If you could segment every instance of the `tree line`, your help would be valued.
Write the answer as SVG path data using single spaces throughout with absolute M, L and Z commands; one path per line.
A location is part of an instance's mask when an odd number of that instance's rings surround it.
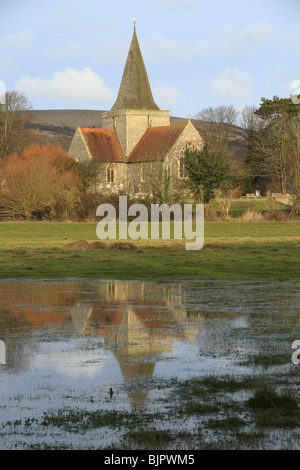
M 259 108 L 246 107 L 239 113 L 234 106 L 209 107 L 197 112 L 193 121 L 205 143 L 203 150 L 187 151 L 185 158 L 185 168 L 188 178 L 188 183 L 195 201 L 207 204 L 217 199 L 225 220 L 229 215 L 229 211 L 232 200 L 239 195 L 251 192 L 256 188 L 294 196 L 293 214 L 300 214 L 300 104 L 289 98 L 279 98 L 275 96 L 271 99 L 262 98 Z M 96 192 L 100 169 L 94 161 L 84 164 L 75 162 L 62 147 L 49 143 L 40 145 L 30 123 L 34 121 L 30 104 L 22 93 L 14 91 L 6 93 L 4 103 L 0 104 L 0 212 L 27 219 L 36 218 L 72 218 L 87 219 L 102 200 L 102 195 Z M 159 198 L 163 198 L 163 191 L 160 187 Z M 88 194 L 93 190 L 93 202 Z
M 272 192 L 284 195 L 288 193 L 294 196 L 293 213 L 300 214 L 300 105 L 297 99 L 294 103 L 292 98 L 280 98 L 274 95 L 273 99 L 262 98 L 259 108 L 245 107 L 239 114 L 233 106 L 208 107 L 199 112 L 195 117 L 200 124 L 200 132 L 205 142 L 205 148 L 201 151 L 187 152 L 185 160 L 187 172 L 196 198 L 202 202 L 207 203 L 218 195 L 223 199 L 230 200 L 238 191 L 244 193 L 248 187 L 250 193 L 254 187 L 261 187 L 265 193 L 267 188 Z M 244 145 L 239 149 L 240 158 L 237 162 L 230 147 L 238 124 L 244 132 Z

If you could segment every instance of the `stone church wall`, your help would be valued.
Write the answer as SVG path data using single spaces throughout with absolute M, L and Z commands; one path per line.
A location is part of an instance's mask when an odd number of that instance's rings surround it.
M 80 162 L 87 161 L 91 159 L 91 157 L 88 151 L 84 141 L 83 139 L 79 128 L 76 129 L 76 130 L 69 149 L 69 154 L 75 161 Z
M 99 174 L 98 181 L 97 190 L 103 194 L 107 194 L 108 195 L 122 192 L 127 193 L 127 163 L 104 163 L 99 163 Z M 107 177 L 108 169 L 113 169 L 114 173 L 114 182 L 109 182 Z
M 103 112 L 102 115 L 102 122 L 103 128 L 114 128 L 117 134 L 125 154 L 128 157 L 147 129 L 149 127 L 166 126 L 170 125 L 170 111 L 142 110 L 126 110 Z

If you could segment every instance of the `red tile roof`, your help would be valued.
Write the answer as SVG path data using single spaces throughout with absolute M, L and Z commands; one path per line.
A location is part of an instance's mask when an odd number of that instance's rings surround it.
M 93 159 L 100 162 L 125 162 L 126 160 L 123 150 L 114 129 L 90 128 L 80 128 L 81 132 L 86 144 Z
M 177 125 L 156 127 L 148 128 L 136 146 L 131 153 L 128 159 L 128 163 L 135 162 L 148 162 L 152 161 L 163 160 L 166 155 L 170 150 L 182 132 L 185 128 L 187 124 L 186 123 Z

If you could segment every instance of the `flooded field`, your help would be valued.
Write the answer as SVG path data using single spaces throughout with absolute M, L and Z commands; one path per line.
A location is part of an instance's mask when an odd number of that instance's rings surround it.
M 300 449 L 300 423 L 299 410 L 300 364 L 292 360 L 292 343 L 300 338 L 299 307 L 300 303 L 299 286 L 296 282 L 180 282 L 98 281 L 81 280 L 55 281 L 8 280 L 0 282 L 0 449 L 139 449 L 264 448 Z

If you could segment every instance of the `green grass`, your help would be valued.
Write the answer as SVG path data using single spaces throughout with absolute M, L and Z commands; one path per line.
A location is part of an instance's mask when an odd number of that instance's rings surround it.
M 209 222 L 205 224 L 205 247 L 197 251 L 184 250 L 184 240 L 139 240 L 134 242 L 138 250 L 128 251 L 100 249 L 84 251 L 63 249 L 66 243 L 78 240 L 96 241 L 96 223 L 0 222 L 0 278 L 68 278 L 72 277 L 118 279 L 131 279 L 196 278 L 236 280 L 267 279 L 299 279 L 300 253 L 300 222 L 223 223 L 219 222 Z M 175 243 L 180 245 L 182 249 L 175 249 Z
M 241 426 L 245 426 L 246 422 L 238 417 L 236 416 L 230 416 L 223 419 L 219 419 L 211 420 L 208 421 L 207 426 L 212 429 L 229 429 L 236 428 Z
M 284 204 L 273 200 L 271 200 L 264 198 L 259 198 L 255 199 L 240 199 L 232 203 L 230 210 L 230 214 L 234 217 L 238 217 L 242 215 L 248 211 L 252 211 L 265 213 L 269 212 L 273 210 L 280 211 L 286 211 L 288 207 Z
M 133 441 L 144 449 L 151 449 L 153 448 L 158 449 L 169 443 L 175 439 L 172 434 L 169 430 L 165 430 L 153 428 L 146 429 L 140 428 L 141 429 L 132 430 L 125 434 L 125 439 L 128 439 L 129 441 Z
M 67 411 L 63 410 L 59 410 L 51 413 L 44 413 L 41 423 L 42 426 L 49 426 L 62 427 L 66 429 L 82 430 L 83 429 L 94 429 L 106 426 L 118 427 L 126 423 L 127 423 L 129 414 L 125 412 L 119 412 L 114 410 L 110 411 L 97 410 L 92 412 L 85 410 L 71 410 Z
M 300 426 L 300 415 L 298 405 L 296 400 L 288 391 L 281 394 L 278 393 L 274 390 L 268 387 L 264 388 L 256 391 L 248 401 L 248 407 L 257 413 L 257 426 L 260 427 L 285 428 Z
M 62 222 L 0 222 L 0 246 L 14 246 L 23 242 L 27 244 L 33 243 L 41 245 L 46 243 L 52 246 L 62 246 L 69 241 L 85 239 L 90 241 L 97 240 L 96 229 L 97 223 L 85 222 L 74 222 L 70 223 Z M 228 242 L 233 240 L 238 241 L 253 240 L 265 238 L 277 239 L 279 238 L 288 240 L 295 237 L 300 240 L 300 221 L 292 221 L 290 222 L 234 222 L 230 223 L 216 222 L 205 222 L 205 238 L 208 242 L 217 239 L 222 239 L 226 238 Z M 140 241 L 136 242 L 141 246 L 150 244 L 154 245 L 155 241 Z

